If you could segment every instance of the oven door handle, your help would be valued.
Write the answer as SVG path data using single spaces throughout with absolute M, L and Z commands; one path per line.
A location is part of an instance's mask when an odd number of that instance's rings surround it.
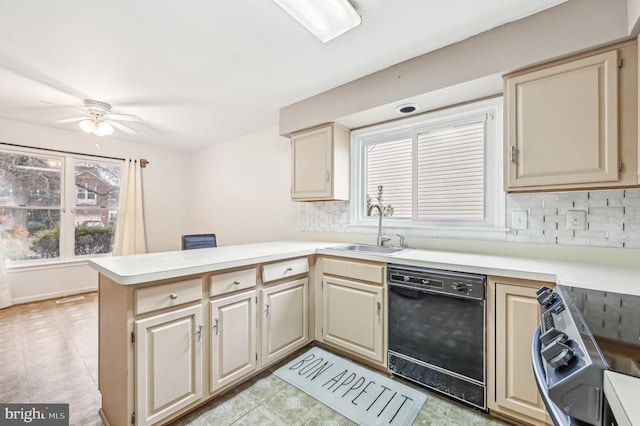
M 541 330 L 541 326 L 538 326 L 534 334 L 532 341 L 532 351 L 531 355 L 535 380 L 540 394 L 549 414 L 554 426 L 567 426 L 571 425 L 571 418 L 560 410 L 549 397 L 546 374 L 542 360 L 541 354 L 542 346 L 540 340 Z

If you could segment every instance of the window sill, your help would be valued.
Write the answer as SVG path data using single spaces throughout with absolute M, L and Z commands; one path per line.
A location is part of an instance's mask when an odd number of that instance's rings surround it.
M 383 233 L 393 238 L 398 232 L 406 237 L 437 238 L 445 238 L 469 240 L 487 240 L 500 241 L 504 240 L 508 229 L 506 228 L 481 227 L 465 227 L 455 228 L 449 227 L 427 226 L 420 227 L 412 226 L 385 225 L 383 221 Z M 360 224 L 347 225 L 347 232 L 367 234 L 377 234 L 377 226 Z
M 84 259 L 77 259 L 65 261 L 58 260 L 45 262 L 40 262 L 17 264 L 10 264 L 8 261 L 6 267 L 7 273 L 26 272 L 32 271 L 63 268 L 82 266 L 88 265 L 88 258 Z

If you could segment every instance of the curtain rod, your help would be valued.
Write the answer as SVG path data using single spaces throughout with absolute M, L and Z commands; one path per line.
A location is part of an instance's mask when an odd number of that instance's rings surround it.
M 36 149 L 40 149 L 53 152 L 66 154 L 79 155 L 91 156 L 92 157 L 108 159 L 119 160 L 124 161 L 126 158 L 115 157 L 100 155 L 88 154 L 70 151 L 61 150 L 45 148 L 40 148 L 29 146 L 23 145 L 4 142 L 0 142 L 1 145 L 5 145 L 22 148 Z M 145 159 L 140 159 L 140 164 L 141 168 L 145 168 L 149 161 Z

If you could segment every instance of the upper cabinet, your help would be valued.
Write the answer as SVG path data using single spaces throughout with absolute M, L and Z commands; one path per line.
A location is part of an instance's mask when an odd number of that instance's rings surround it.
M 504 81 L 505 107 L 505 188 L 507 192 L 541 190 L 561 190 L 631 186 L 638 185 L 638 133 L 637 128 L 638 106 L 638 60 L 637 43 L 633 41 L 588 54 L 507 75 Z
M 292 151 L 292 181 L 291 196 L 293 201 L 314 201 L 349 200 L 349 157 L 350 135 L 348 130 L 336 124 L 332 124 L 321 127 L 297 133 L 291 135 Z

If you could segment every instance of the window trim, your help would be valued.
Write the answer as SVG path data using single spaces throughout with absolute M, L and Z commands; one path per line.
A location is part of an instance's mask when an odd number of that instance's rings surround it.
M 112 252 L 86 255 L 76 255 L 74 245 L 75 221 L 74 223 L 75 209 L 85 209 L 85 206 L 76 206 L 74 202 L 76 197 L 75 178 L 75 162 L 88 162 L 114 165 L 120 167 L 122 177 L 122 161 L 104 157 L 78 153 L 63 152 L 34 147 L 26 147 L 0 146 L 0 151 L 19 155 L 46 156 L 62 160 L 60 188 L 61 186 L 60 205 L 55 207 L 49 206 L 0 206 L 0 208 L 31 208 L 60 210 L 60 227 L 72 230 L 67 232 L 60 232 L 60 256 L 56 258 L 48 258 L 14 261 L 5 258 L 6 270 L 26 270 L 52 266 L 62 266 L 82 263 L 86 263 L 90 258 L 107 257 L 112 256 Z M 100 209 L 93 206 L 86 206 L 87 209 Z
M 502 96 L 451 107 L 406 118 L 355 130 L 351 134 L 351 185 L 350 220 L 349 231 L 366 233 L 377 232 L 377 217 L 366 217 L 362 214 L 366 205 L 365 192 L 366 181 L 365 172 L 365 146 L 403 137 L 413 138 L 413 146 L 415 150 L 417 134 L 453 125 L 472 122 L 484 115 L 486 119 L 485 131 L 484 174 L 485 219 L 481 221 L 449 221 L 445 220 L 433 221 L 415 220 L 411 218 L 383 218 L 383 226 L 390 235 L 389 229 L 411 236 L 421 236 L 467 238 L 480 234 L 482 238 L 497 239 L 503 238 L 505 231 L 505 195 L 503 190 L 502 125 Z M 417 157 L 414 150 L 412 178 L 415 182 L 417 174 Z M 415 195 L 417 188 L 413 188 L 413 202 L 417 202 Z M 413 213 L 416 213 L 417 205 L 413 205 Z

